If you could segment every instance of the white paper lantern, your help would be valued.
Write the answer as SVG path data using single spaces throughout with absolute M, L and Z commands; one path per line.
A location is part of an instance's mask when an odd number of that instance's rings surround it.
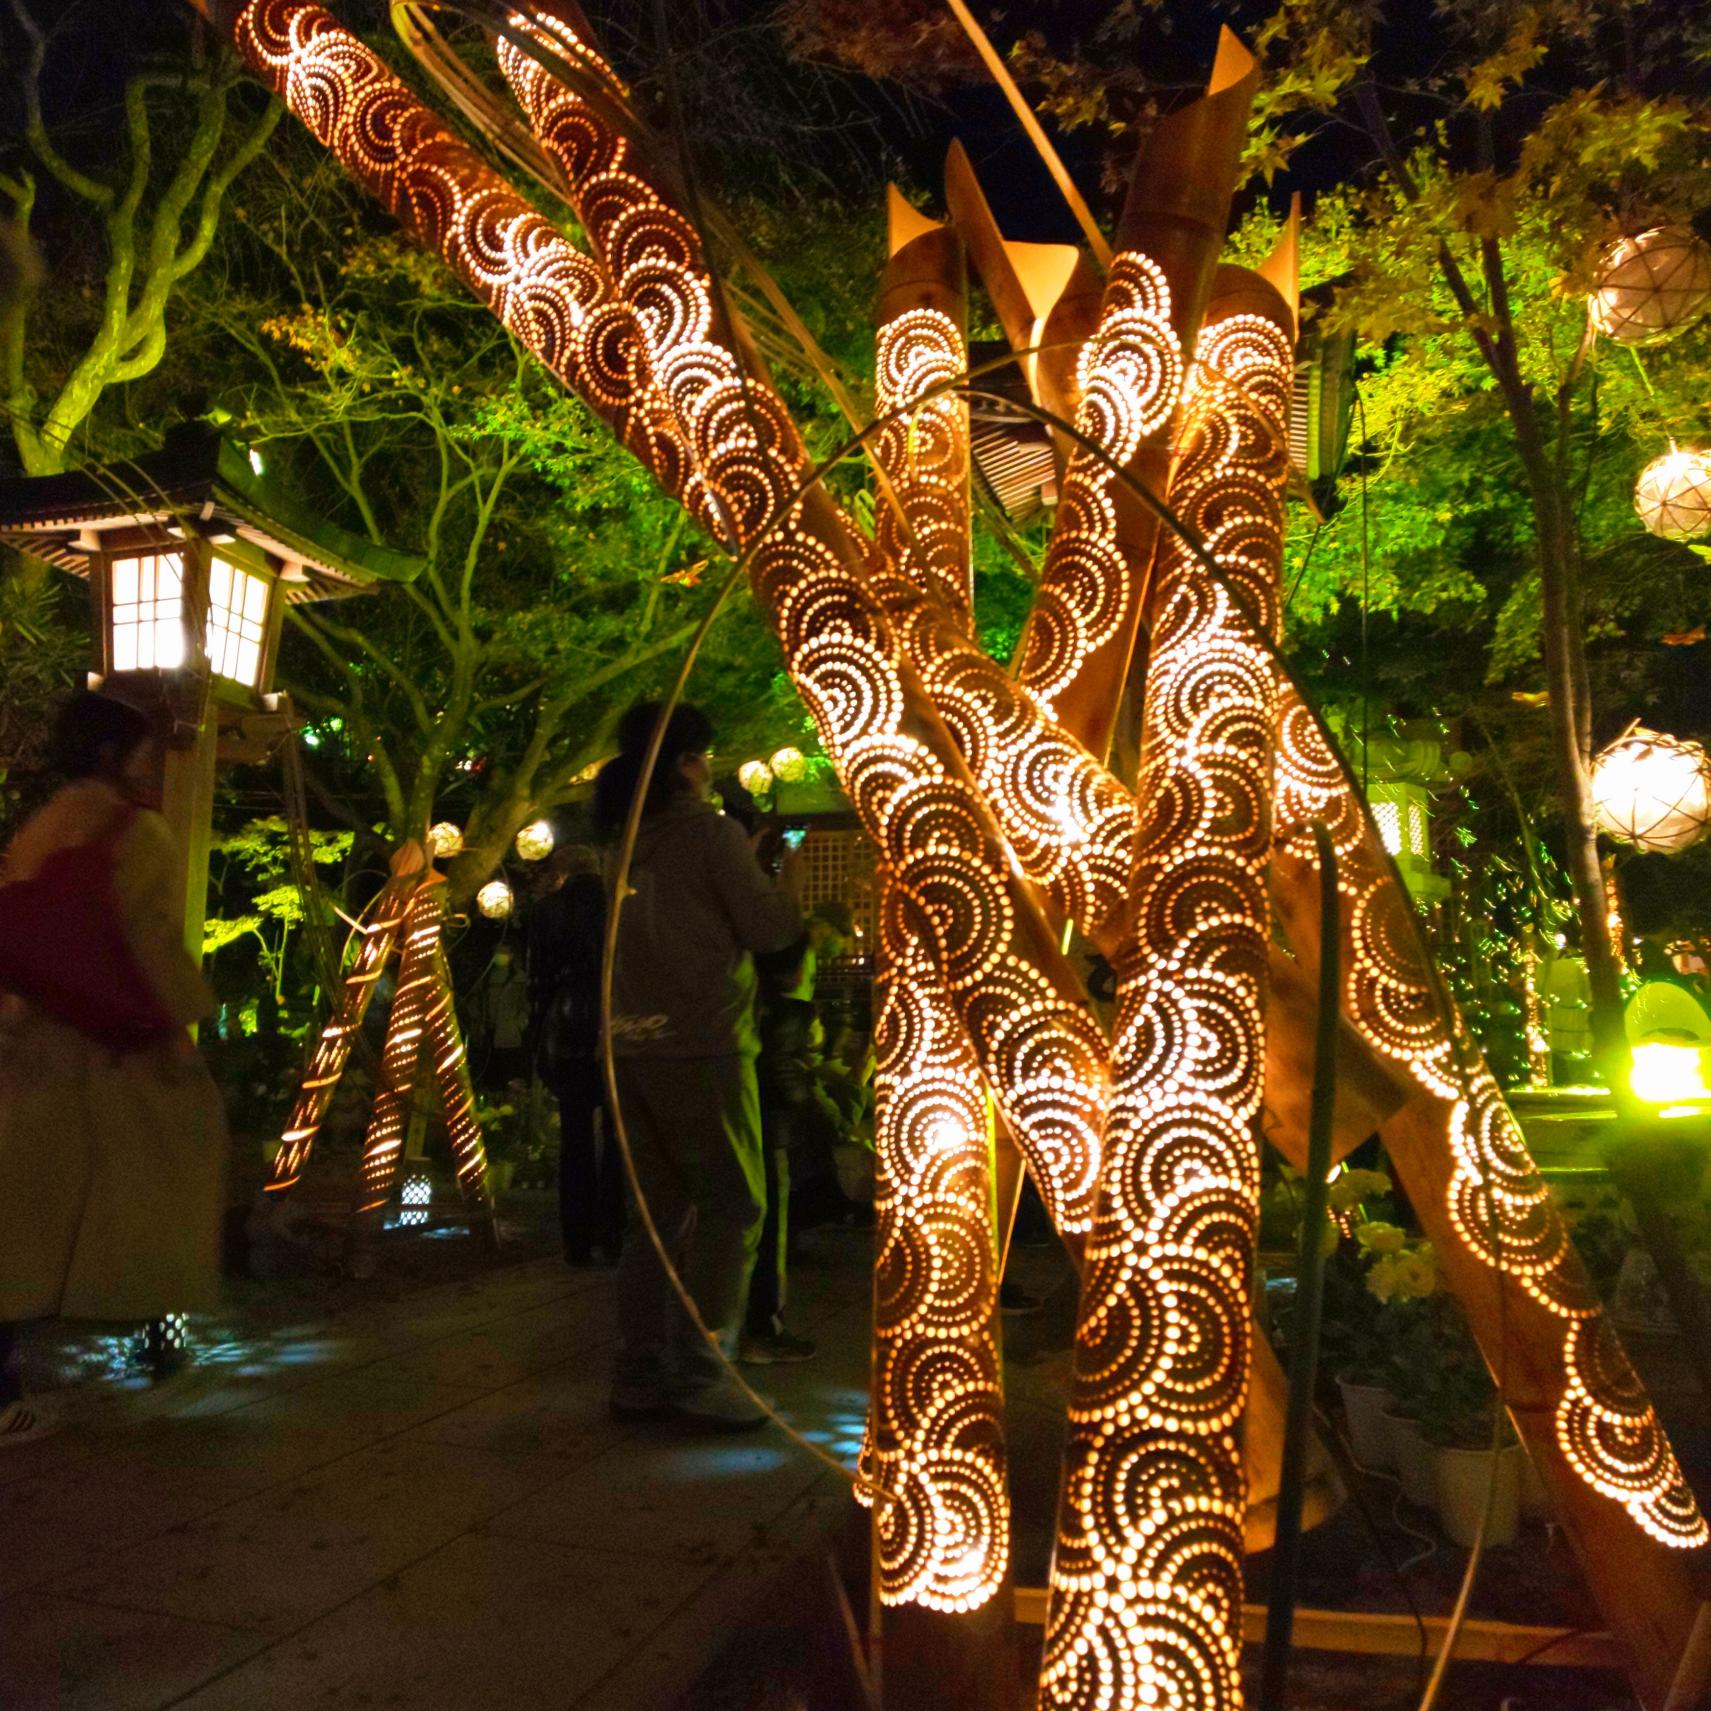
M 1672 449 L 1646 466 L 1636 484 L 1634 503 L 1636 511 L 1648 532 L 1669 540 L 1688 540 L 1711 531 L 1711 456 L 1699 448 Z
M 1711 248 L 1686 226 L 1659 226 L 1615 241 L 1601 254 L 1591 301 L 1591 317 L 1598 330 L 1623 344 L 1642 345 L 1666 340 L 1692 322 L 1711 302 Z
M 448 821 L 434 824 L 429 831 L 427 841 L 430 852 L 437 858 L 449 857 L 457 854 L 463 847 L 461 828 Z
M 1600 831 L 1650 853 L 1674 853 L 1700 841 L 1711 822 L 1711 758 L 1701 745 L 1636 727 L 1596 757 L 1591 776 L 1594 820 Z
M 543 819 L 526 826 L 519 831 L 514 841 L 515 850 L 520 859 L 531 862 L 541 860 L 550 855 L 555 845 L 555 836 L 551 824 Z
M 771 772 L 777 780 L 787 783 L 798 783 L 807 775 L 807 761 L 801 752 L 793 747 L 787 746 L 779 749 L 772 755 L 769 763 Z
M 738 782 L 753 796 L 759 797 L 769 793 L 774 783 L 773 773 L 765 761 L 751 759 L 740 766 L 737 774 Z
M 482 887 L 477 894 L 477 904 L 482 915 L 490 919 L 503 919 L 511 915 L 513 904 L 513 892 L 505 880 L 493 880 Z

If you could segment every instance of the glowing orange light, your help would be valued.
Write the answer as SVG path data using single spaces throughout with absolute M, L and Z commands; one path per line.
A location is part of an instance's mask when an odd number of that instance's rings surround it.
M 1119 959 L 1114 1101 L 1103 1139 L 1098 1212 L 1087 1251 L 1040 1703 L 1065 1708 L 1222 1705 L 1238 1703 L 1245 1495 L 1236 1433 L 1248 1390 L 1249 1282 L 1257 1220 L 1269 904 L 1265 890 L 1278 672 L 1256 626 L 1275 632 L 1292 342 L 1272 320 L 1242 313 L 1204 332 L 1173 501 L 1250 605 L 1247 611 L 1180 546 L 1167 547 L 1151 600 L 1151 654 L 1144 699 L 1138 799 L 1150 806 L 1135 862 L 1131 929 Z

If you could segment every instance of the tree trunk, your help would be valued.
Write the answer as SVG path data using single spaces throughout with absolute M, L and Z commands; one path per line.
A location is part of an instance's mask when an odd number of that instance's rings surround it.
M 1594 1063 L 1620 1100 L 1625 1097 L 1629 1059 L 1617 962 L 1611 940 L 1609 910 L 1590 805 L 1590 702 L 1585 680 L 1584 645 L 1570 499 L 1554 471 L 1539 429 L 1530 389 L 1515 388 L 1508 400 L 1534 518 L 1543 601 L 1543 643 L 1547 674 L 1552 748 L 1561 803 L 1566 862 L 1572 885 L 1590 988 Z

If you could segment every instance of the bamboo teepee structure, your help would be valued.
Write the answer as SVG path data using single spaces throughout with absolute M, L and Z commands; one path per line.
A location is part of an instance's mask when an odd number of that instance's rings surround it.
M 1329 829 L 1342 897 L 1338 1152 L 1379 1129 L 1650 1708 L 1688 1679 L 1706 1526 L 1498 1092 L 1421 953 L 1408 900 L 1339 760 L 1275 654 L 1296 288 L 1290 244 L 1259 271 L 1220 262 L 1256 63 L 1227 35 L 1204 97 L 1160 124 L 1139 160 L 1109 260 L 1003 240 L 964 161 L 952 159 L 948 228 L 895 209 L 879 333 L 880 423 L 870 439 L 884 498 L 871 536 L 829 496 L 714 267 L 693 211 L 572 0 L 455 6 L 493 32 L 513 108 L 464 71 L 440 78 L 456 104 L 575 214 L 574 244 L 314 0 L 249 0 L 217 10 L 239 51 L 326 147 L 452 269 L 740 563 L 886 873 L 880 979 L 880 1213 L 872 1456 L 889 1701 L 937 1668 L 942 1702 L 1002 1705 L 1010 1538 L 1003 1395 L 995 1342 L 993 1196 L 982 1100 L 989 1092 L 1084 1275 L 1039 1702 L 1069 1711 L 1236 1706 L 1250 1463 L 1276 1415 L 1275 1371 L 1256 1362 L 1249 1307 L 1262 1134 L 1302 1166 L 1320 926 L 1315 825 Z M 1061 502 L 1015 677 L 981 653 L 968 628 L 968 366 L 963 327 L 963 255 L 973 257 L 1058 446 Z M 1115 1027 L 1103 1029 L 1061 944 L 1065 922 L 1106 955 L 1118 981 Z M 429 39 L 416 7 L 402 6 L 406 39 Z
M 459 1189 L 491 1233 L 492 1211 L 485 1155 L 443 941 L 447 886 L 420 842 L 410 839 L 393 854 L 389 879 L 372 903 L 338 993 L 331 995 L 332 1012 L 314 1047 L 264 1190 L 275 1200 L 291 1192 L 305 1170 L 383 972 L 396 955 L 397 971 L 374 1101 L 366 1133 L 352 1214 L 360 1220 L 377 1215 L 396 1191 L 416 1090 L 432 1082 L 446 1127 Z

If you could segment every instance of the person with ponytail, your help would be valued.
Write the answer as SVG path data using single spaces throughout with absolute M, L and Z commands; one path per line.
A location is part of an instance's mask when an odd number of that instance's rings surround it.
M 611 1039 L 618 1095 L 638 1189 L 702 1320 L 727 1358 L 734 1357 L 765 1215 L 765 1176 L 757 1086 L 754 954 L 780 951 L 803 934 L 799 863 L 787 853 L 776 881 L 760 870 L 747 833 L 711 801 L 713 728 L 701 709 L 684 703 L 668 715 L 656 764 L 644 764 L 662 706 L 648 702 L 630 708 L 619 725 L 619 754 L 600 771 L 595 792 L 596 825 L 615 844 L 640 792 L 641 818 L 621 910 L 612 977 Z M 650 1239 L 632 1213 L 622 1248 L 617 1281 L 618 1340 L 610 1409 L 622 1421 L 673 1415 L 712 1429 L 739 1430 L 762 1425 L 765 1417 L 731 1381 L 722 1362 L 681 1311 Z
M 50 758 L 64 784 L 18 831 L 0 868 L 0 1449 L 38 1435 L 48 1422 L 26 1398 L 13 1360 L 19 1323 L 53 1317 L 137 1324 L 142 1332 L 142 1354 L 155 1377 L 164 1377 L 186 1358 L 167 1321 L 219 1305 L 219 1236 L 228 1145 L 221 1099 L 188 1029 L 213 1011 L 213 997 L 183 939 L 183 856 L 165 819 L 148 805 L 161 758 L 155 727 L 144 713 L 112 697 L 84 692 L 71 699 L 57 721 Z

